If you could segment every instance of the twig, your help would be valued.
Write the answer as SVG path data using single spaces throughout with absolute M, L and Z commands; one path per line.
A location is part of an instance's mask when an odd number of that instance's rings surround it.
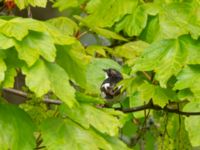
M 85 31 L 81 33 L 79 32 L 77 33 L 76 38 L 79 39 L 83 36 L 89 32 Z
M 28 18 L 32 18 L 32 15 L 31 6 L 28 6 L 27 9 Z
M 150 81 L 152 80 L 151 76 L 146 72 L 144 71 L 142 71 L 143 75 Z
M 148 109 L 157 110 L 161 110 L 166 112 L 173 113 L 181 115 L 188 116 L 186 117 L 193 115 L 200 115 L 200 112 L 188 112 L 180 111 L 179 109 L 175 108 L 175 109 L 167 107 L 169 105 L 166 105 L 166 106 L 162 108 L 161 106 L 153 104 L 151 101 L 149 103 L 144 105 L 131 108 L 117 109 L 118 110 L 119 110 L 125 113 L 129 113 L 136 112 Z
M 28 98 L 28 94 L 22 91 L 15 89 L 7 88 L 3 88 L 3 92 L 4 91 L 15 94 L 16 95 L 26 98 Z M 47 98 L 45 98 L 44 97 L 43 102 L 50 104 L 54 104 L 58 105 L 62 104 L 62 101 L 58 100 L 51 99 Z

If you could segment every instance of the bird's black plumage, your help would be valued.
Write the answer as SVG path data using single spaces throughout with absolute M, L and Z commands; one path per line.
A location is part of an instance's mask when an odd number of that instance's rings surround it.
M 106 73 L 107 78 L 104 80 L 101 86 L 101 89 L 102 97 L 108 100 L 112 100 L 112 99 L 120 94 L 121 87 L 116 87 L 116 84 L 122 80 L 123 78 L 120 72 L 114 69 L 110 69 L 112 68 L 108 69 L 104 69 L 104 70 Z

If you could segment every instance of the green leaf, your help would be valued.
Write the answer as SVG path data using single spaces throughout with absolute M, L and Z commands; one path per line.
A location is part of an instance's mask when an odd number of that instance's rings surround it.
M 9 20 L 5 22 L 5 20 L 3 24 L 0 24 L 0 28 L 1 28 L 0 32 L 4 34 L 9 37 L 13 37 L 20 41 L 28 34 L 28 29 L 26 25 L 20 22 L 21 21 L 17 18 L 16 18 Z
M 63 33 L 69 35 L 73 35 L 77 32 L 79 28 L 77 24 L 72 20 L 66 17 L 57 17 L 59 18 L 55 18 L 48 20 L 49 23 L 53 25 L 57 28 Z
M 19 58 L 26 61 L 29 66 L 33 65 L 38 59 L 40 54 L 42 56 L 47 60 L 53 62 L 55 58 L 56 54 L 56 49 L 53 43 L 53 41 L 49 35 L 45 33 L 31 31 L 28 36 L 27 36 L 21 41 L 16 41 L 16 48 L 19 54 Z
M 144 34 L 145 38 L 152 42 L 153 41 L 164 39 L 178 38 L 181 35 L 190 33 L 194 39 L 198 39 L 200 31 L 199 20 L 199 4 L 195 1 L 181 1 L 183 2 L 172 1 L 171 3 L 161 2 L 155 5 L 155 3 L 151 3 L 148 7 L 150 8 L 147 8 L 153 10 L 157 9 L 157 13 L 153 15 L 157 15 L 149 24 L 148 28 L 144 31 L 147 32 Z M 150 10 L 145 10 L 148 11 Z
M 0 49 L 7 49 L 13 46 L 14 46 L 14 42 L 12 38 L 7 38 L 9 37 L 2 35 L 4 34 L 0 34 Z
M 0 83 L 4 80 L 5 76 L 5 72 L 7 69 L 5 62 L 1 59 L 0 60 Z
M 185 125 L 186 129 L 188 132 L 190 141 L 193 147 L 200 146 L 200 142 L 199 144 L 200 138 L 199 127 L 200 121 L 200 117 L 198 116 L 189 116 L 191 117 L 186 117 L 185 120 Z M 200 103 L 198 102 L 194 102 L 186 104 L 183 110 L 187 112 L 199 112 L 200 108 Z
M 71 7 L 77 7 L 78 5 L 78 0 L 56 0 L 53 5 L 53 7 L 58 7 L 60 12 L 61 11 L 62 11 Z
M 125 144 L 116 137 L 112 137 L 108 136 L 105 135 L 104 137 L 109 143 L 112 147 L 113 150 L 130 150 Z
M 169 100 L 171 101 L 175 101 L 177 99 L 176 94 L 175 92 L 170 89 L 162 88 L 160 86 L 156 86 L 148 83 L 147 82 L 143 84 L 139 87 L 139 93 L 141 96 L 141 100 L 148 102 L 151 99 L 153 99 L 154 104 L 158 104 L 159 106 L 163 107 L 167 104 Z
M 135 62 L 135 67 L 134 65 L 133 70 L 138 71 L 148 71 L 152 70 L 156 73 L 155 77 L 160 83 L 161 87 L 166 87 L 166 84 L 170 77 L 177 74 L 179 72 L 186 62 L 187 54 L 187 50 L 182 44 L 181 37 L 180 39 L 162 40 L 150 45 L 144 52 L 139 59 Z
M 200 85 L 199 87 L 200 83 L 200 66 L 198 65 L 194 65 L 192 66 L 188 66 L 183 69 L 178 75 L 177 77 L 178 81 L 176 83 L 174 87 L 174 89 L 182 90 L 183 89 L 190 88 L 193 93 L 197 99 L 200 99 Z
M 134 59 L 142 53 L 144 49 L 148 47 L 149 45 L 149 44 L 143 41 L 136 41 L 132 42 L 129 42 L 121 46 L 117 46 L 115 49 L 114 54 L 119 57 L 122 57 L 128 59 Z
M 13 88 L 14 87 L 15 77 L 17 74 L 16 70 L 14 69 L 16 68 L 10 68 L 6 70 L 5 74 L 5 78 L 2 84 L 3 86 L 4 87 L 9 88 Z
M 51 83 L 51 88 L 52 90 L 55 94 L 59 98 L 64 101 L 67 105 L 71 107 L 75 104 L 77 104 L 77 101 L 75 99 L 75 91 L 73 87 L 69 84 L 69 80 L 68 76 L 64 70 L 59 66 L 56 64 L 46 63 L 46 65 L 48 68 L 49 79 Z
M 134 4 L 135 6 L 137 3 L 137 1 L 127 0 L 108 0 L 110 1 L 104 0 L 100 0 L 102 1 L 94 1 L 96 2 L 90 1 L 88 4 L 89 7 L 86 7 L 86 10 L 91 13 L 83 20 L 89 24 L 90 26 L 97 27 L 111 27 L 114 23 L 118 21 L 125 15 L 131 13 L 134 8 Z M 91 5 L 93 6 L 95 7 L 91 7 Z
M 42 136 L 44 141 L 44 145 L 49 149 L 47 150 L 53 150 L 57 149 L 62 150 L 70 149 L 77 150 L 86 150 L 90 149 L 95 150 L 102 149 L 113 150 L 110 146 L 102 137 L 98 135 L 94 132 L 90 130 L 83 129 L 82 127 L 68 119 L 62 120 L 63 119 L 53 118 L 49 118 L 43 122 L 41 126 Z
M 32 5 L 34 7 L 38 6 L 39 7 L 46 7 L 47 1 L 48 0 L 14 0 L 19 9 L 23 9 L 27 7 L 28 5 Z
M 136 92 L 132 94 L 129 98 L 129 104 L 130 108 L 144 105 L 144 100 L 142 100 L 141 95 L 140 96 L 139 92 Z M 135 112 L 133 113 L 134 117 L 139 118 L 145 117 L 143 116 L 145 115 L 143 111 L 137 111 L 139 112 Z
M 56 61 L 68 74 L 70 78 L 75 80 L 77 84 L 78 84 L 83 87 L 87 86 L 86 85 L 86 68 L 90 60 L 90 57 L 89 57 L 83 53 L 82 53 L 80 49 L 84 49 L 80 46 L 73 45 L 71 46 L 61 46 L 57 47 L 58 51 L 57 52 L 57 56 Z
M 76 19 L 80 21 L 81 21 L 81 22 L 83 25 L 88 27 L 93 31 L 99 34 L 100 35 L 101 35 L 107 38 L 111 38 L 124 41 L 127 41 L 127 39 L 120 35 L 110 30 L 94 26 L 92 25 L 94 24 L 89 23 L 83 19 L 83 18 L 79 16 L 75 16 Z
M 51 89 L 50 84 L 51 84 L 49 78 L 48 70 L 45 65 L 45 64 L 42 60 L 38 60 L 31 68 L 23 68 L 23 71 L 26 76 L 26 84 L 34 93 L 35 91 L 36 96 L 40 97 L 45 94 Z
M 103 69 L 110 68 L 114 68 L 118 70 L 120 70 L 120 68 L 121 68 L 119 64 L 114 61 L 109 59 L 97 58 L 95 60 L 94 58 L 88 66 L 86 74 L 87 80 L 87 86 L 89 91 L 87 92 L 93 92 L 99 94 L 100 92 L 100 86 L 104 80 L 105 78 L 105 72 L 104 74 Z
M 55 44 L 62 45 L 70 45 L 76 42 L 76 39 L 73 37 L 71 37 L 62 33 L 61 31 L 54 26 L 47 22 L 44 22 L 44 27 L 45 25 L 46 30 L 51 36 L 53 39 Z
M 47 0 L 29 0 L 29 2 L 33 7 L 37 7 L 35 6 L 40 7 L 41 7 L 45 8 L 47 4 Z
M 82 103 L 86 103 L 99 104 L 104 104 L 105 100 L 101 98 L 97 97 L 95 97 L 83 94 L 84 93 L 76 92 L 76 100 Z
M 91 28 L 93 31 L 107 38 L 115 39 L 125 41 L 127 41 L 127 39 L 122 36 L 121 36 L 118 34 L 112 31 L 105 29 L 97 27 Z
M 148 15 L 145 11 L 145 7 L 142 5 L 137 7 L 136 7 L 133 12 L 133 13 L 126 16 L 125 16 L 123 20 L 117 24 L 115 29 L 116 29 L 117 33 L 118 32 L 122 30 L 129 36 L 136 36 L 140 35 L 140 34 L 145 27 L 147 22 Z
M 185 47 L 187 49 L 188 53 L 187 64 L 200 64 L 200 58 L 199 60 L 200 56 L 200 39 L 196 40 L 193 40 L 193 39 L 189 37 L 187 38 L 182 39 L 183 47 Z
M 70 86 L 68 76 L 64 70 L 56 64 L 51 63 L 42 61 L 43 60 L 39 60 L 30 68 L 28 68 L 24 67 L 23 70 L 26 76 L 26 84 L 34 93 L 35 91 L 36 96 L 40 97 L 45 94 L 50 90 L 52 90 L 55 94 L 56 96 L 62 100 L 68 105 L 71 107 L 76 102 L 74 92 L 75 94 L 75 90 Z
M 107 47 L 96 45 L 91 45 L 86 48 L 86 53 L 90 54 L 92 56 L 96 56 L 94 55 L 99 54 L 105 57 L 106 55 L 105 48 Z
M 36 145 L 35 143 L 35 139 L 33 134 L 35 130 L 35 127 L 32 121 L 28 115 L 23 111 L 15 106 L 7 104 L 0 104 L 0 125 L 1 123 L 0 130 L 0 135 L 1 133 L 0 140 L 1 150 L 6 150 L 10 149 L 15 150 L 21 150 L 34 149 Z M 23 133 L 22 131 L 23 129 Z
M 72 109 L 69 108 L 65 106 L 61 106 L 61 110 L 64 115 L 68 115 L 67 116 L 83 126 L 83 127 L 88 129 L 91 125 L 92 126 L 102 133 L 105 133 L 111 136 L 115 136 L 118 134 L 118 130 L 122 125 L 116 116 L 109 114 L 105 111 L 96 108 L 87 104 L 80 104 L 80 106 L 76 107 L 75 107 Z M 122 112 L 120 115 L 122 116 Z

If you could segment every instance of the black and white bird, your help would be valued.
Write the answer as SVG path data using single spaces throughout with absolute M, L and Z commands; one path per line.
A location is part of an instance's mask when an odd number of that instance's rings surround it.
M 121 73 L 115 69 L 110 68 L 108 69 L 103 69 L 103 71 L 104 71 L 106 75 L 106 79 L 103 82 L 100 89 L 101 91 L 101 96 L 109 102 L 113 103 L 115 102 L 119 102 L 121 98 L 121 86 L 116 86 L 123 78 Z

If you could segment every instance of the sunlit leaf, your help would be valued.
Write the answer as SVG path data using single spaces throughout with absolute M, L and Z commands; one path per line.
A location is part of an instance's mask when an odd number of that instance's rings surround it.
M 78 5 L 78 0 L 56 0 L 53 6 L 56 7 L 58 7 L 60 12 L 61 11 L 62 11 L 68 8 L 73 7 L 77 7 Z
M 62 106 L 62 112 L 69 117 L 86 128 L 88 128 L 91 126 L 92 126 L 98 130 L 99 130 L 99 132 L 105 133 L 110 135 L 113 136 L 118 134 L 118 130 L 122 125 L 118 119 L 116 118 L 118 117 L 112 116 L 113 115 L 107 113 L 100 109 L 94 107 L 87 104 L 81 104 L 80 106 L 72 109 L 67 108 L 66 106 Z
M 13 39 L 9 38 L 8 37 L 3 35 L 4 34 L 0 34 L 0 49 L 7 49 L 13 46 L 14 46 L 14 42 Z
M 106 1 L 108 0 L 104 0 L 100 1 L 95 1 L 97 2 L 90 1 L 88 5 L 89 7 L 85 9 L 92 14 L 90 14 L 83 20 L 88 24 L 94 27 L 110 27 L 117 21 L 123 17 L 123 16 L 132 12 L 133 7 L 137 1 L 127 0 L 112 0 Z M 91 5 L 93 6 L 95 7 L 91 7 Z
M 14 84 L 14 80 L 16 80 L 14 78 L 17 74 L 16 70 L 14 68 L 10 68 L 6 70 L 5 74 L 5 78 L 2 84 L 3 86 L 4 87 L 8 87 L 6 88 L 10 87 L 8 88 L 13 88 Z
M 76 102 L 74 93 L 75 93 L 74 89 L 70 86 L 68 76 L 62 68 L 55 64 L 50 63 L 42 61 L 43 60 L 39 60 L 30 68 L 25 68 L 24 66 L 23 70 L 26 75 L 26 83 L 29 88 L 39 97 L 40 97 L 45 94 L 50 90 L 52 90 L 55 94 L 57 96 L 67 104 L 70 106 L 71 106 Z
M 37 6 L 41 7 L 45 7 L 47 3 L 47 0 L 14 0 L 17 6 L 21 9 L 23 9 L 29 5 L 32 5 L 33 7 Z
M 0 23 L 0 28 L 1 28 L 0 32 L 4 34 L 9 37 L 13 37 L 17 39 L 18 40 L 22 40 L 28 33 L 28 29 L 25 24 L 21 23 L 17 18 L 12 19 L 7 21 L 2 25 Z
M 141 6 L 136 7 L 133 12 L 133 13 L 128 15 L 123 18 L 123 20 L 116 25 L 116 31 L 118 32 L 122 30 L 129 36 L 135 36 L 139 35 L 146 25 L 147 21 L 148 14 L 145 11 L 145 6 L 144 8 L 141 4 Z
M 154 104 L 158 104 L 159 106 L 163 107 L 167 104 L 169 100 L 171 101 L 175 101 L 176 99 L 176 93 L 170 89 L 161 88 L 160 86 L 156 86 L 148 83 L 144 83 L 144 85 L 143 83 L 139 89 L 139 93 L 141 96 L 141 100 L 148 102 L 151 98 L 153 100 Z
M 27 36 L 21 41 L 16 41 L 16 48 L 19 54 L 19 58 L 26 61 L 29 66 L 33 65 L 36 62 L 40 55 L 42 56 L 49 61 L 54 61 L 56 54 L 56 49 L 51 38 L 48 34 L 37 32 L 32 32 L 34 31 L 30 32 L 28 36 Z
M 7 68 L 5 63 L 1 58 L 0 61 L 0 82 L 2 82 L 4 80 L 5 76 L 5 72 Z
M 177 74 L 179 72 L 186 62 L 187 54 L 187 48 L 183 47 L 181 39 L 178 40 L 176 39 L 172 40 L 164 40 L 157 42 L 156 42 L 148 47 L 141 56 L 135 63 L 134 70 L 144 71 L 148 71 L 152 70 L 156 73 L 155 77 L 160 83 L 162 87 L 166 87 L 166 84 L 170 77 Z
M 59 18 L 55 18 L 48 20 L 48 22 L 56 27 L 61 31 L 62 31 L 62 33 L 69 35 L 73 35 L 77 32 L 79 27 L 78 26 L 74 21 L 66 17 L 57 17 Z

